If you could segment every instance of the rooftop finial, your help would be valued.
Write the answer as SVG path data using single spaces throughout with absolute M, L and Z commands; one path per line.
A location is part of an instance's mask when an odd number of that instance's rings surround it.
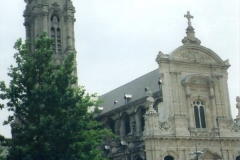
M 186 15 L 183 16 L 186 17 L 188 20 L 188 28 L 189 28 L 193 27 L 191 25 L 191 19 L 195 18 L 191 15 L 190 16 L 190 12 L 188 10 Z
M 194 29 L 191 24 L 191 19 L 193 19 L 193 17 L 190 13 L 188 10 L 186 15 L 183 16 L 186 17 L 188 20 L 188 26 L 186 30 L 187 30 L 186 35 L 187 33 L 187 37 L 184 37 L 184 39 L 182 41 L 183 44 L 196 44 L 200 45 L 201 43 L 201 41 L 195 37 L 195 34 Z

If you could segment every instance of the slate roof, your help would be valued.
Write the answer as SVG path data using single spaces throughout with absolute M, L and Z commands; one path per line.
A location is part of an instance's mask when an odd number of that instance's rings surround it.
M 140 77 L 128 83 L 109 92 L 99 97 L 100 100 L 101 98 L 104 102 L 99 105 L 99 107 L 103 107 L 103 109 L 100 114 L 101 115 L 116 109 L 120 107 L 125 105 L 125 101 L 124 96 L 125 94 L 129 94 L 133 96 L 132 97 L 128 103 L 130 103 L 142 98 L 146 96 L 145 87 L 147 87 L 154 93 L 159 91 L 159 87 L 158 82 L 160 77 L 159 73 L 159 69 L 156 69 L 151 72 Z M 114 105 L 114 101 L 119 101 L 115 104 Z

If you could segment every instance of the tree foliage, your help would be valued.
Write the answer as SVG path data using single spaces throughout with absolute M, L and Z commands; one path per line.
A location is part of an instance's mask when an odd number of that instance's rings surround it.
M 103 136 L 110 135 L 109 131 L 101 129 L 99 123 L 93 120 L 93 113 L 87 112 L 89 106 L 94 106 L 97 102 L 93 100 L 94 95 L 88 95 L 83 87 L 75 87 L 77 82 L 77 77 L 72 74 L 75 68 L 74 64 L 75 58 L 75 53 L 70 53 L 64 57 L 64 64 L 58 65 L 54 64 L 52 58 L 54 54 L 51 48 L 53 41 L 47 37 L 45 32 L 34 42 L 34 53 L 29 53 L 32 46 L 28 40 L 24 45 L 21 39 L 16 42 L 14 48 L 18 51 L 14 56 L 17 66 L 10 66 L 8 74 L 11 78 L 10 84 L 7 88 L 4 82 L 0 82 L 0 98 L 8 100 L 7 105 L 1 104 L 0 107 L 7 107 L 10 111 L 14 111 L 14 117 L 11 116 L 3 123 L 8 124 L 12 123 L 13 140 L 8 159 L 13 160 L 102 160 L 101 151 L 97 148 L 102 142 Z

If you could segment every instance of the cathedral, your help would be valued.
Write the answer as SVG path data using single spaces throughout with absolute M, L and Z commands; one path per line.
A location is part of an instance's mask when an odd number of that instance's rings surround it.
M 201 45 L 201 41 L 195 37 L 195 31 L 191 22 L 192 16 L 188 11 L 184 16 L 188 23 L 186 31 L 186 36 L 182 40 L 183 45 L 176 48 L 171 54 L 165 54 L 160 51 L 156 56 L 156 61 L 158 68 L 138 78 L 99 97 L 104 102 L 98 106 L 100 111 L 94 118 L 102 123 L 104 127 L 108 128 L 118 137 L 115 139 L 107 138 L 101 147 L 105 156 L 112 160 L 218 160 L 240 160 L 240 97 L 236 98 L 238 113 L 236 119 L 233 119 L 231 113 L 227 81 L 229 76 L 227 71 L 230 66 L 228 60 L 223 60 L 213 51 Z M 32 41 L 39 36 L 42 31 L 46 31 L 50 37 L 55 40 L 52 48 L 55 53 L 53 60 L 56 64 L 61 64 L 65 56 L 70 52 L 75 52 L 75 38 L 74 34 L 75 10 L 71 0 L 24 0 L 27 4 L 23 15 L 25 19 L 24 25 L 26 29 L 26 37 Z M 17 121 L 12 124 L 12 128 L 17 125 Z M 73 73 L 77 76 L 77 70 Z

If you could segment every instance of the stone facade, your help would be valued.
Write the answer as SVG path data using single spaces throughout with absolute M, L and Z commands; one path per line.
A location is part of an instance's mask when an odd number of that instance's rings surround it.
M 163 114 L 159 111 L 159 118 L 160 124 L 157 128 L 161 128 L 161 124 L 168 121 L 162 120 L 161 116 L 169 115 L 168 117 L 173 119 L 171 125 L 173 129 L 169 131 L 162 130 L 151 135 L 145 134 L 144 139 L 146 148 L 147 160 L 153 160 L 157 159 L 161 160 L 172 159 L 178 160 L 195 159 L 197 158 L 188 154 L 198 146 L 198 150 L 204 152 L 198 158 L 215 160 L 219 159 L 230 160 L 235 160 L 240 154 L 240 147 L 239 116 L 234 123 L 231 114 L 227 82 L 228 76 L 227 70 L 230 66 L 228 60 L 224 61 L 215 53 L 211 50 L 200 45 L 200 41 L 195 36 L 194 30 L 190 21 L 189 11 L 186 16 L 188 19 L 187 37 L 182 40 L 183 44 L 169 55 L 165 55 L 160 51 L 156 60 L 159 65 L 159 73 L 162 74 L 162 84 L 163 100 L 162 105 L 164 109 L 162 109 Z M 145 120 L 153 119 L 153 114 Z M 239 110 L 239 96 L 237 99 L 238 103 L 237 106 Z
M 137 79 L 130 83 L 115 90 L 106 94 L 101 97 L 104 101 L 102 113 L 95 118 L 104 122 L 105 126 L 113 130 L 119 137 L 119 139 L 106 141 L 105 148 L 105 152 L 113 160 L 140 160 L 144 159 L 151 160 L 193 160 L 197 159 L 212 160 L 240 160 L 240 97 L 237 97 L 237 108 L 239 112 L 237 117 L 234 121 L 231 114 L 227 80 L 228 76 L 227 70 L 230 66 L 228 60 L 224 61 L 213 51 L 201 45 L 201 41 L 195 37 L 195 33 L 191 23 L 191 16 L 189 12 L 185 16 L 188 20 L 188 26 L 186 30 L 186 36 L 182 41 L 183 45 L 174 50 L 171 54 L 158 53 L 156 60 L 159 66 L 158 73 L 158 80 L 151 76 L 145 79 L 147 83 L 149 78 L 155 79 L 155 86 L 149 87 L 154 91 L 150 91 L 147 85 L 151 85 L 152 82 L 141 86 L 139 82 L 142 79 Z M 127 88 L 139 88 L 129 91 L 132 97 L 137 96 L 138 92 L 142 92 L 141 87 L 147 87 L 148 94 L 133 100 L 129 103 L 123 104 L 116 107 L 109 107 L 109 100 L 113 102 L 117 97 L 110 97 L 120 91 L 122 95 Z M 145 110 L 143 116 L 143 112 L 137 112 L 141 105 Z M 110 118 L 112 123 L 108 123 Z M 145 121 L 141 122 L 143 117 Z M 128 135 L 125 130 L 129 131 Z M 159 87 L 159 91 L 155 90 Z M 129 120 L 125 117 L 129 116 Z M 142 77 L 147 77 L 147 74 Z

